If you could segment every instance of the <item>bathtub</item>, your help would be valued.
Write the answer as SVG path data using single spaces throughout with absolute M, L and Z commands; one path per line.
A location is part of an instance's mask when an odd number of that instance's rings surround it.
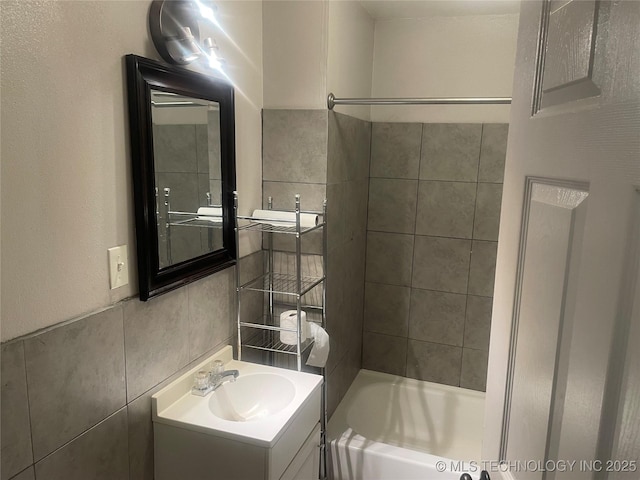
M 471 462 L 480 460 L 484 409 L 484 393 L 465 389 L 411 379 L 365 370 L 361 370 L 331 418 L 327 428 L 327 439 L 329 443 L 329 474 L 335 480 L 393 480 L 416 479 L 459 480 L 461 474 L 468 470 L 474 478 L 479 474 L 470 469 Z

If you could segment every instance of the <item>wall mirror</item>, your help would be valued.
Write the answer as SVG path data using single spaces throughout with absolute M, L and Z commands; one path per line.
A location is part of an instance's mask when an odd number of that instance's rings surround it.
M 232 216 L 235 179 L 234 91 L 232 86 L 221 80 L 133 55 L 126 56 L 131 141 L 140 299 L 145 300 L 232 265 L 236 258 Z

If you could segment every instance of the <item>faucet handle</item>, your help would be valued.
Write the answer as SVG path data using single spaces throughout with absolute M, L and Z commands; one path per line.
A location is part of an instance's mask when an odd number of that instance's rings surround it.
M 209 372 L 202 370 L 196 373 L 194 377 L 194 383 L 191 390 L 192 394 L 200 396 L 204 396 L 209 393 L 212 389 L 209 378 Z
M 213 375 L 220 374 L 224 371 L 224 363 L 220 360 L 215 360 L 212 364 L 211 370 L 211 374 Z

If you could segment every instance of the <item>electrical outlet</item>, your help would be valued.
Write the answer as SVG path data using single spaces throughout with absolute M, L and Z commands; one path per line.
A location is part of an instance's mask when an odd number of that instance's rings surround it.
M 110 283 L 111 289 L 113 289 L 129 284 L 128 265 L 128 254 L 127 245 L 120 245 L 122 246 L 113 247 L 108 249 L 108 253 L 110 274 Z

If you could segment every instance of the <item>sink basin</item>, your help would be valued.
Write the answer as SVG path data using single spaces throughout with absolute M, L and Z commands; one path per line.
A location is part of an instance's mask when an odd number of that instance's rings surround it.
M 295 396 L 295 387 L 292 381 L 280 375 L 271 373 L 254 373 L 256 374 L 241 375 L 233 382 L 224 383 L 210 395 L 209 408 L 214 415 L 227 421 L 246 422 L 264 419 L 281 411 L 291 403 Z
M 203 360 L 152 396 L 152 416 L 154 424 L 177 428 L 176 432 L 192 431 L 266 448 L 272 448 L 293 423 L 309 421 L 309 431 L 317 421 L 320 407 L 322 376 L 242 361 L 234 360 L 232 346 L 225 346 L 210 357 Z M 239 375 L 235 382 L 228 380 L 214 391 L 203 397 L 191 393 L 195 373 L 210 368 L 211 363 L 216 360 L 222 361 L 225 370 L 238 370 Z

